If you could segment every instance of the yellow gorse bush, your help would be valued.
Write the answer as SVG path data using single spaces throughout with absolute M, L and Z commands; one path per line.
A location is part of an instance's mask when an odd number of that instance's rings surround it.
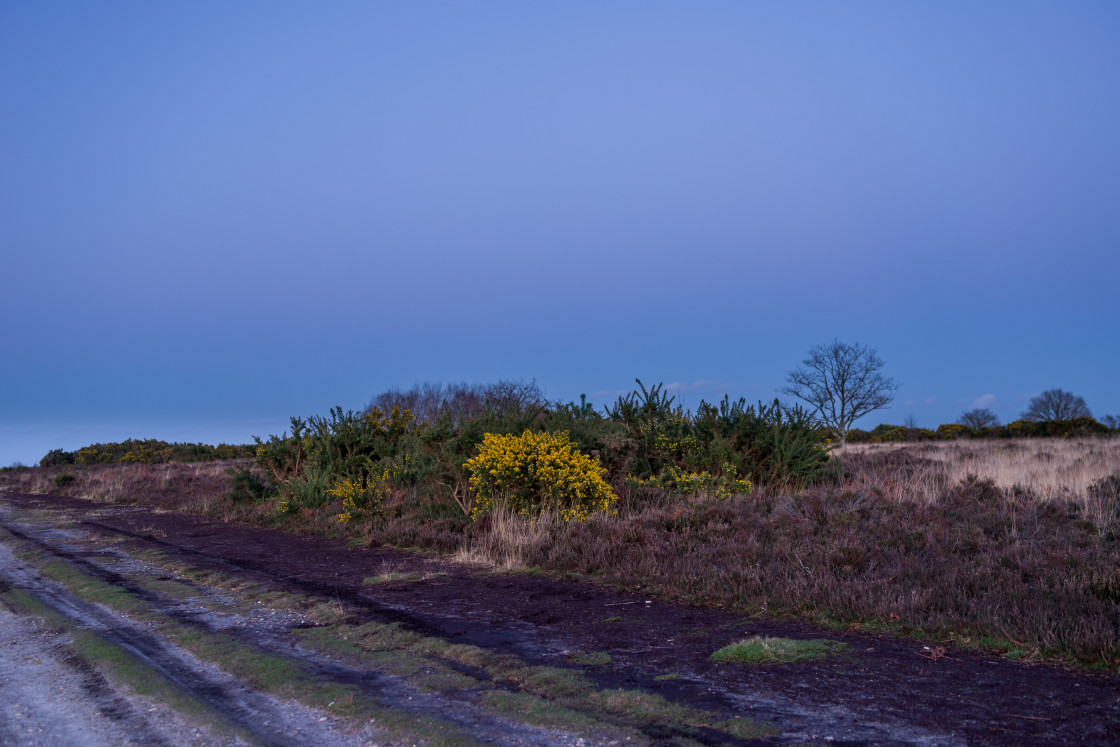
M 496 501 L 504 500 L 510 509 L 521 515 L 534 515 L 547 508 L 557 511 L 565 521 L 586 519 L 595 511 L 611 512 L 618 496 L 602 478 L 606 471 L 596 459 L 580 453 L 570 441 L 567 432 L 536 433 L 526 430 L 520 436 L 486 433 L 478 455 L 465 463 L 470 475 L 469 482 L 478 497 L 470 514 L 474 518 L 492 509 Z
M 378 478 L 343 478 L 335 483 L 327 490 L 327 494 L 342 499 L 343 512 L 339 514 L 340 522 L 345 523 L 353 519 L 379 515 L 389 491 L 389 470 L 385 470 L 386 474 Z

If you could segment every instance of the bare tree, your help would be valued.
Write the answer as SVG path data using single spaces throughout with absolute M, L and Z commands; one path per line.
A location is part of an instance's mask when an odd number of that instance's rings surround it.
M 537 413 L 547 408 L 548 402 L 543 392 L 537 384 L 535 379 L 527 383 L 520 380 L 507 380 L 503 379 L 486 387 L 484 394 L 484 403 L 486 408 L 496 413 L 520 416 Z
M 394 406 L 402 410 L 410 409 L 420 422 L 434 422 L 446 411 L 454 423 L 476 417 L 485 410 L 506 415 L 529 415 L 544 409 L 548 404 L 535 379 L 530 382 L 503 380 L 490 384 L 453 383 L 446 385 L 439 383 L 414 384 L 407 392 L 394 387 L 372 398 L 366 409 L 368 413 L 373 407 L 389 413 Z
M 841 447 L 845 446 L 848 431 L 855 420 L 873 411 L 887 407 L 893 399 L 893 393 L 899 386 L 893 379 L 884 377 L 880 372 L 885 364 L 874 349 L 856 344 L 848 344 L 835 341 L 813 347 L 800 367 L 787 373 L 788 386 L 779 390 L 809 404 L 823 423 L 834 433 Z
M 997 427 L 1000 425 L 999 418 L 990 409 L 984 408 L 977 408 L 962 414 L 959 419 L 959 423 L 971 429 L 975 430 L 987 427 Z
M 1105 415 L 1099 421 L 1112 430 L 1116 431 L 1120 431 L 1120 415 Z
M 434 422 L 439 416 L 444 406 L 450 406 L 454 412 L 468 411 L 469 416 L 482 409 L 482 402 L 487 385 L 477 384 L 468 384 L 464 382 L 447 384 L 437 383 L 414 384 L 407 392 L 394 387 L 374 397 L 366 408 L 366 412 L 375 407 L 387 413 L 397 406 L 401 410 L 410 409 L 420 422 Z
M 1021 415 L 1024 420 L 1041 421 L 1068 420 L 1080 417 L 1091 417 L 1091 413 L 1083 398 L 1060 389 L 1050 389 L 1031 399 L 1027 410 Z

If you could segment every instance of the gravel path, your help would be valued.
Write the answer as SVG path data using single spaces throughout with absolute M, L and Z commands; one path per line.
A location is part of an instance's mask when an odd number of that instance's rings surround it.
M 366 745 L 374 743 L 368 730 L 358 730 L 321 711 L 259 693 L 123 615 L 75 597 L 19 560 L 7 545 L 0 542 L 0 590 L 22 590 L 109 646 L 114 646 L 161 675 L 185 696 L 219 713 L 231 728 L 212 729 L 209 725 L 191 720 L 154 698 L 139 696 L 126 683 L 110 681 L 94 664 L 73 650 L 71 636 L 51 630 L 41 618 L 0 605 L 0 745 L 192 745 L 221 747 L 247 744 L 286 745 Z
M 7 745 L 85 745 L 92 746 L 128 744 L 133 738 L 127 723 L 105 716 L 97 700 L 89 696 L 89 674 L 76 669 L 72 661 L 66 661 L 63 637 L 46 630 L 35 618 L 16 614 L 0 606 L 0 743 Z

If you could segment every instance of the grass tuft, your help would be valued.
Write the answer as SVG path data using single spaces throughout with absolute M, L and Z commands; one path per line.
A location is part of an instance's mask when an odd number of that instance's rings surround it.
M 818 660 L 847 649 L 847 644 L 840 642 L 823 639 L 800 640 L 795 639 L 755 636 L 721 648 L 711 655 L 711 659 L 718 662 L 730 662 L 756 664 L 769 663 L 791 663 Z
M 574 663 L 581 666 L 602 666 L 612 662 L 612 657 L 608 654 L 604 652 L 592 652 L 590 653 L 572 653 L 568 658 Z

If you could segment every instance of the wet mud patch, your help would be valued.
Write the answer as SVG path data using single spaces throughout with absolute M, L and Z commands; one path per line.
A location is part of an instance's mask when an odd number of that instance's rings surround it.
M 1120 678 L 1038 664 L 1016 663 L 944 643 L 939 656 L 930 655 L 939 643 L 892 638 L 669 603 L 634 592 L 623 592 L 543 574 L 501 574 L 432 557 L 386 549 L 355 549 L 327 538 L 297 536 L 278 531 L 226 525 L 195 517 L 112 507 L 57 497 L 6 495 L 1 499 L 16 506 L 63 511 L 67 520 L 130 552 L 156 549 L 175 560 L 271 589 L 342 606 L 340 624 L 398 625 L 412 634 L 514 658 L 526 665 L 578 673 L 600 693 L 627 692 L 601 708 L 624 708 L 634 692 L 656 695 L 672 706 L 774 723 L 783 731 L 769 742 L 824 741 L 859 744 L 1050 744 L 1066 742 L 1113 744 L 1120 742 Z M 847 645 L 846 655 L 810 662 L 750 665 L 712 661 L 711 653 L 750 636 L 831 640 Z M 514 681 L 509 687 L 486 690 L 489 706 L 527 714 L 540 705 Z M 751 741 L 757 735 L 731 736 L 728 726 L 707 733 L 702 726 L 687 735 L 696 743 Z M 651 742 L 685 738 L 682 734 L 659 733 L 653 723 L 643 734 Z M 398 574 L 372 585 L 365 579 Z

